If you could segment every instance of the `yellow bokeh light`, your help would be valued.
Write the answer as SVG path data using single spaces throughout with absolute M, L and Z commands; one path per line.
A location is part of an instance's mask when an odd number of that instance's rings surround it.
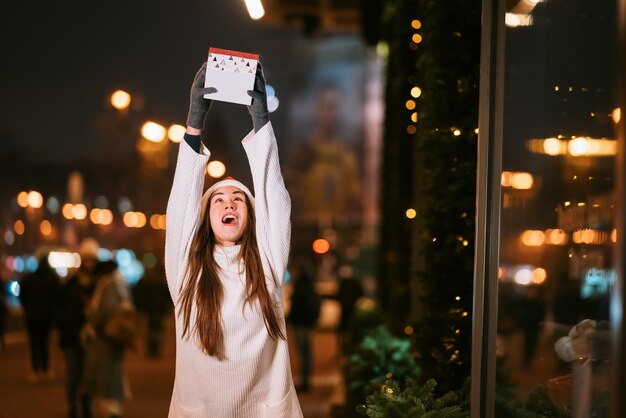
M 265 11 L 263 6 L 261 0 L 244 0 L 249 14 L 251 19 L 256 20 L 260 19 L 265 15 Z
M 524 172 L 514 172 L 504 171 L 501 175 L 501 185 L 504 187 L 511 187 L 520 190 L 526 190 L 532 188 L 534 181 L 533 177 L 530 173 Z
M 591 229 L 586 229 L 582 230 L 574 231 L 572 235 L 572 242 L 579 244 L 599 244 L 604 243 L 604 236 L 603 232 Z
M 545 269 L 541 268 L 535 268 L 532 272 L 531 278 L 531 282 L 534 284 L 541 284 L 545 281 L 547 277 L 547 273 Z
M 103 225 L 110 225 L 113 221 L 113 214 L 111 210 L 107 209 L 101 209 L 100 214 L 100 224 Z
M 589 142 L 586 138 L 578 137 L 568 142 L 568 151 L 570 155 L 575 156 L 580 156 L 588 153 L 589 149 Z
M 533 177 L 530 173 L 522 172 L 514 173 L 511 179 L 511 187 L 520 190 L 527 190 L 532 188 L 534 182 Z
M 113 107 L 119 110 L 126 109 L 130 105 L 131 101 L 131 95 L 123 90 L 116 90 L 111 96 L 110 100 Z
M 102 214 L 101 209 L 97 208 L 95 208 L 90 211 L 90 213 L 89 217 L 92 223 L 96 224 L 100 224 L 102 220 Z
M 19 193 L 17 197 L 17 202 L 19 206 L 24 208 L 28 207 L 28 192 L 23 191 Z
M 225 174 L 226 168 L 224 164 L 221 161 L 215 160 L 208 163 L 206 170 L 208 175 L 214 178 L 218 178 L 223 176 Z
M 51 223 L 47 220 L 43 220 L 40 224 L 40 231 L 44 236 L 48 236 L 52 234 L 52 227 Z
M 421 35 L 416 33 L 412 37 L 412 41 L 417 44 L 421 43 L 422 39 L 422 37 Z
M 415 134 L 416 132 L 416 127 L 413 125 L 409 125 L 407 128 L 407 133 L 411 135 Z
M 505 22 L 506 26 L 511 27 L 516 27 L 520 25 L 521 24 L 521 20 L 519 16 L 513 13 L 506 13 L 505 16 Z
M 411 27 L 415 29 L 420 29 L 422 25 L 420 21 L 416 19 L 414 19 L 411 24 Z
M 146 216 L 144 213 L 140 212 L 136 212 L 137 218 L 137 223 L 136 227 L 139 228 L 141 228 L 145 226 L 147 221 Z
M 407 101 L 406 102 L 406 107 L 408 110 L 412 110 L 415 109 L 416 105 L 415 101 L 413 100 L 409 100 Z
M 554 245 L 563 245 L 567 243 L 567 235 L 564 230 L 558 229 L 549 229 L 545 231 L 546 243 Z
M 557 155 L 561 153 L 561 142 L 559 139 L 555 138 L 548 138 L 543 141 L 543 149 L 546 154 L 551 155 Z
M 411 115 L 411 121 L 415 123 L 417 123 L 418 119 L 418 114 L 417 112 L 413 112 Z
M 166 216 L 161 214 L 153 214 L 150 218 L 150 224 L 153 229 L 161 230 L 165 230 L 166 226 L 165 222 L 166 218 Z
M 63 205 L 62 210 L 62 215 L 67 219 L 74 219 L 73 210 L 74 205 L 70 203 L 67 203 Z
M 611 117 L 614 123 L 617 124 L 620 122 L 621 118 L 621 110 L 620 108 L 616 108 L 612 111 L 611 116 Z
M 505 171 L 501 173 L 501 185 L 504 187 L 510 187 L 511 185 L 511 181 L 513 173 L 508 171 Z
M 416 86 L 411 89 L 411 96 L 415 98 L 417 98 L 421 96 L 422 92 L 420 88 Z
M 138 218 L 135 212 L 125 212 L 123 216 L 123 222 L 125 226 L 130 227 L 135 227 L 138 223 Z
M 617 241 L 617 230 L 615 229 L 613 229 L 610 234 L 610 238 L 611 242 L 616 243 Z
M 416 217 L 417 213 L 415 209 L 409 208 L 411 209 L 407 209 L 405 214 L 408 219 L 413 219 Z
M 21 236 L 22 235 L 25 233 L 25 225 L 23 221 L 21 220 L 17 220 L 14 224 L 14 230 L 16 234 Z
M 540 246 L 544 244 L 545 239 L 545 235 L 543 231 L 539 230 L 525 230 L 521 235 L 521 240 L 524 245 L 529 246 Z
M 516 283 L 522 285 L 529 285 L 532 279 L 532 271 L 528 268 L 521 268 L 514 273 L 513 279 Z
M 31 207 L 36 208 L 40 208 L 43 204 L 43 197 L 40 192 L 34 191 L 30 191 L 27 198 L 28 204 Z
M 176 124 L 170 126 L 167 133 L 168 137 L 172 142 L 176 143 L 180 143 L 184 137 L 185 131 L 186 130 L 184 126 Z
M 163 141 L 166 136 L 166 129 L 159 124 L 154 122 L 148 121 L 142 126 L 141 131 L 142 136 L 147 140 L 153 142 L 157 143 Z
M 160 229 L 159 226 L 159 219 L 160 215 L 156 214 L 154 214 L 150 216 L 150 221 L 149 219 L 150 226 L 154 229 Z
M 453 135 L 455 136 L 459 136 L 461 135 L 461 131 L 458 129 L 454 129 L 453 131 Z
M 86 218 L 87 216 L 87 209 L 84 204 L 77 204 L 73 206 L 72 211 L 73 217 L 78 220 L 82 220 Z

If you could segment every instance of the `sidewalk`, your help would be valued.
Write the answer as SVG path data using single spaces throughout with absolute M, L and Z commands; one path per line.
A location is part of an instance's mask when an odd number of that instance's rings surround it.
M 53 335 L 51 346 L 51 364 L 55 375 L 53 379 L 35 384 L 29 383 L 26 378 L 29 369 L 28 362 L 28 349 L 26 336 L 19 323 L 22 319 L 13 317 L 8 320 L 14 322 L 5 338 L 6 346 L 0 353 L 0 418 L 66 418 L 64 386 L 64 362 L 62 354 L 56 343 L 56 335 Z M 174 325 L 171 319 L 167 322 L 165 342 L 162 359 L 150 360 L 143 355 L 143 348 L 140 344 L 139 352 L 128 352 L 125 362 L 125 367 L 133 397 L 125 403 L 124 418 L 158 418 L 167 416 L 174 376 Z M 311 391 L 299 394 L 304 418 L 330 418 L 333 404 L 342 402 L 342 380 L 340 366 L 340 355 L 338 349 L 336 334 L 332 332 L 322 331 L 313 335 L 314 361 Z M 292 368 L 297 377 L 298 363 L 297 354 L 290 348 L 292 360 Z

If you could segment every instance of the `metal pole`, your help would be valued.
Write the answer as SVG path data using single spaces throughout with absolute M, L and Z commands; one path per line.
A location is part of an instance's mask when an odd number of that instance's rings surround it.
M 471 418 L 494 418 L 496 352 L 498 267 L 500 215 L 500 178 L 502 162 L 503 103 L 504 69 L 504 34 L 505 0 L 482 0 L 482 20 L 479 107 L 479 124 L 477 184 L 476 241 L 474 277 L 474 305 L 473 314 L 471 384 Z
M 610 315 L 612 334 L 611 378 L 610 387 L 611 401 L 610 405 L 611 417 L 618 418 L 626 416 L 626 397 L 622 396 L 626 382 L 626 363 L 624 353 L 624 341 L 626 334 L 626 323 L 623 316 L 623 308 L 626 297 L 626 288 L 625 284 L 626 272 L 626 135 L 625 113 L 626 104 L 626 0 L 617 0 L 616 8 L 617 12 L 617 51 L 618 69 L 617 73 L 618 81 L 618 102 L 622 115 L 616 128 L 617 150 L 616 173 L 616 222 L 617 237 L 614 256 L 616 276 L 616 282 L 611 298 L 611 310 Z

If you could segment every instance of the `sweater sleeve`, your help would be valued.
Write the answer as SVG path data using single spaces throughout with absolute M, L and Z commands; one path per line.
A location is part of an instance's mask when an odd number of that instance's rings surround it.
M 190 245 L 194 234 L 200 222 L 201 204 L 205 174 L 205 168 L 210 156 L 210 151 L 200 143 L 199 152 L 195 152 L 186 140 L 180 144 L 173 183 L 168 202 L 166 216 L 167 221 L 165 251 L 165 266 L 168 285 L 172 299 L 176 304 L 182 280 L 186 270 Z
M 265 266 L 269 268 L 276 285 L 282 286 L 288 260 L 291 235 L 290 217 L 291 213 L 291 201 L 283 179 L 280 167 L 276 140 L 271 123 L 268 123 L 256 133 L 252 131 L 244 138 L 242 142 L 249 161 L 254 186 L 255 202 L 256 232 L 259 249 Z

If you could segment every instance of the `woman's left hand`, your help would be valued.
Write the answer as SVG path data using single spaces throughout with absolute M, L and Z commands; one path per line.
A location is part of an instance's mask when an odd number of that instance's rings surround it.
M 267 103 L 267 95 L 266 91 L 265 80 L 260 62 L 258 61 L 254 86 L 254 90 L 248 90 L 248 95 L 253 98 L 251 105 L 247 106 L 252 118 L 255 133 L 259 131 L 265 124 L 269 122 L 269 115 Z

